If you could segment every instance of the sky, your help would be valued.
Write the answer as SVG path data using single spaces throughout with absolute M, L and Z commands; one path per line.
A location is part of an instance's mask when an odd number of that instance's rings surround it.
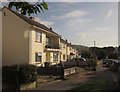
M 116 2 L 48 2 L 49 10 L 45 10 L 45 11 L 39 14 L 36 15 L 32 15 L 35 17 L 37 21 L 46 25 L 49 27 L 52 27 L 55 32 L 60 33 L 58 34 L 62 36 L 62 38 L 66 39 L 73 44 L 89 46 L 93 46 L 94 45 L 94 41 L 96 42 L 96 46 L 98 47 L 111 46 L 118 46 L 118 3 Z
M 97 47 L 112 46 L 118 46 L 118 3 L 116 2 L 94 2 L 96 0 L 92 0 L 93 2 L 88 2 L 88 0 L 84 0 L 85 2 L 78 2 L 79 0 L 75 0 L 72 2 L 74 0 L 69 0 L 70 2 L 66 2 L 67 0 L 63 0 L 60 2 L 55 2 L 52 0 L 53 2 L 47 2 L 49 7 L 49 10 L 45 10 L 45 11 L 41 13 L 36 15 L 32 15 L 36 20 L 37 21 L 49 27 L 52 27 L 53 31 L 57 32 L 58 34 L 62 36 L 62 38 L 67 39 L 70 43 L 78 45 L 90 46 L 94 46 L 94 40 L 95 42 Z M 47 1 L 49 0 L 45 0 Z M 81 0 L 79 1 L 83 1 Z

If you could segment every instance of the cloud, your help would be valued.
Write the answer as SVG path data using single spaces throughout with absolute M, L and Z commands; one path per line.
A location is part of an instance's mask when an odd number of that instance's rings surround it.
M 119 2 L 119 0 L 45 0 L 48 2 Z
M 92 30 L 98 32 L 99 31 L 101 32 L 104 31 L 102 32 L 109 31 L 109 28 L 105 27 L 95 27 L 97 28 L 93 28 Z
M 64 18 L 76 18 L 81 17 L 87 14 L 86 12 L 77 10 L 75 11 L 69 12 L 62 16 Z
M 113 11 L 110 9 L 107 14 L 105 18 L 105 20 L 108 20 L 111 16 Z
M 36 21 L 47 26 L 53 26 L 54 24 L 54 22 L 42 20 L 40 17 L 38 17 L 34 19 L 36 20 Z
M 78 10 L 76 10 L 68 12 L 61 16 L 52 16 L 51 20 L 52 19 L 56 20 L 65 19 L 73 19 L 82 17 L 88 14 L 87 12 Z

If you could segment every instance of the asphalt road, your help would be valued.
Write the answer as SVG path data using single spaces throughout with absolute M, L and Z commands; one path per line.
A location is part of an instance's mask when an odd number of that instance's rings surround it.
M 59 80 L 46 83 L 42 83 L 38 85 L 40 86 L 34 89 L 31 90 L 62 90 L 60 91 L 64 90 L 63 91 L 72 89 L 72 88 L 80 86 L 82 84 L 88 83 L 96 80 L 105 80 L 110 81 L 114 81 L 118 80 L 116 78 L 112 72 L 110 72 L 108 67 L 103 67 L 103 66 L 100 62 L 97 67 L 97 71 L 95 72 L 94 72 L 90 70 L 84 70 L 81 72 L 77 74 L 70 76 L 69 79 L 65 80 Z M 110 90 L 111 90 L 111 86 L 110 88 L 106 88 Z

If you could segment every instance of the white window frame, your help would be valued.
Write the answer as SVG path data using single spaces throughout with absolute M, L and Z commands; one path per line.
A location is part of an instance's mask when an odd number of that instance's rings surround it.
M 41 32 L 37 32 L 36 30 L 35 35 L 35 41 L 41 43 L 42 43 L 42 33 Z
M 59 53 L 55 52 L 53 54 L 53 61 L 58 61 L 58 54 Z M 55 56 L 56 53 L 56 58 Z
M 36 52 L 35 55 L 35 62 L 38 63 L 42 63 L 42 52 Z M 38 61 L 38 57 L 40 57 L 41 60 Z

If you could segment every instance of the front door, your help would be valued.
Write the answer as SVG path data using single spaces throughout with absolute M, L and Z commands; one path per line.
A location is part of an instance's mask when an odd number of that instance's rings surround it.
M 46 62 L 50 62 L 50 53 L 48 51 L 46 54 Z

